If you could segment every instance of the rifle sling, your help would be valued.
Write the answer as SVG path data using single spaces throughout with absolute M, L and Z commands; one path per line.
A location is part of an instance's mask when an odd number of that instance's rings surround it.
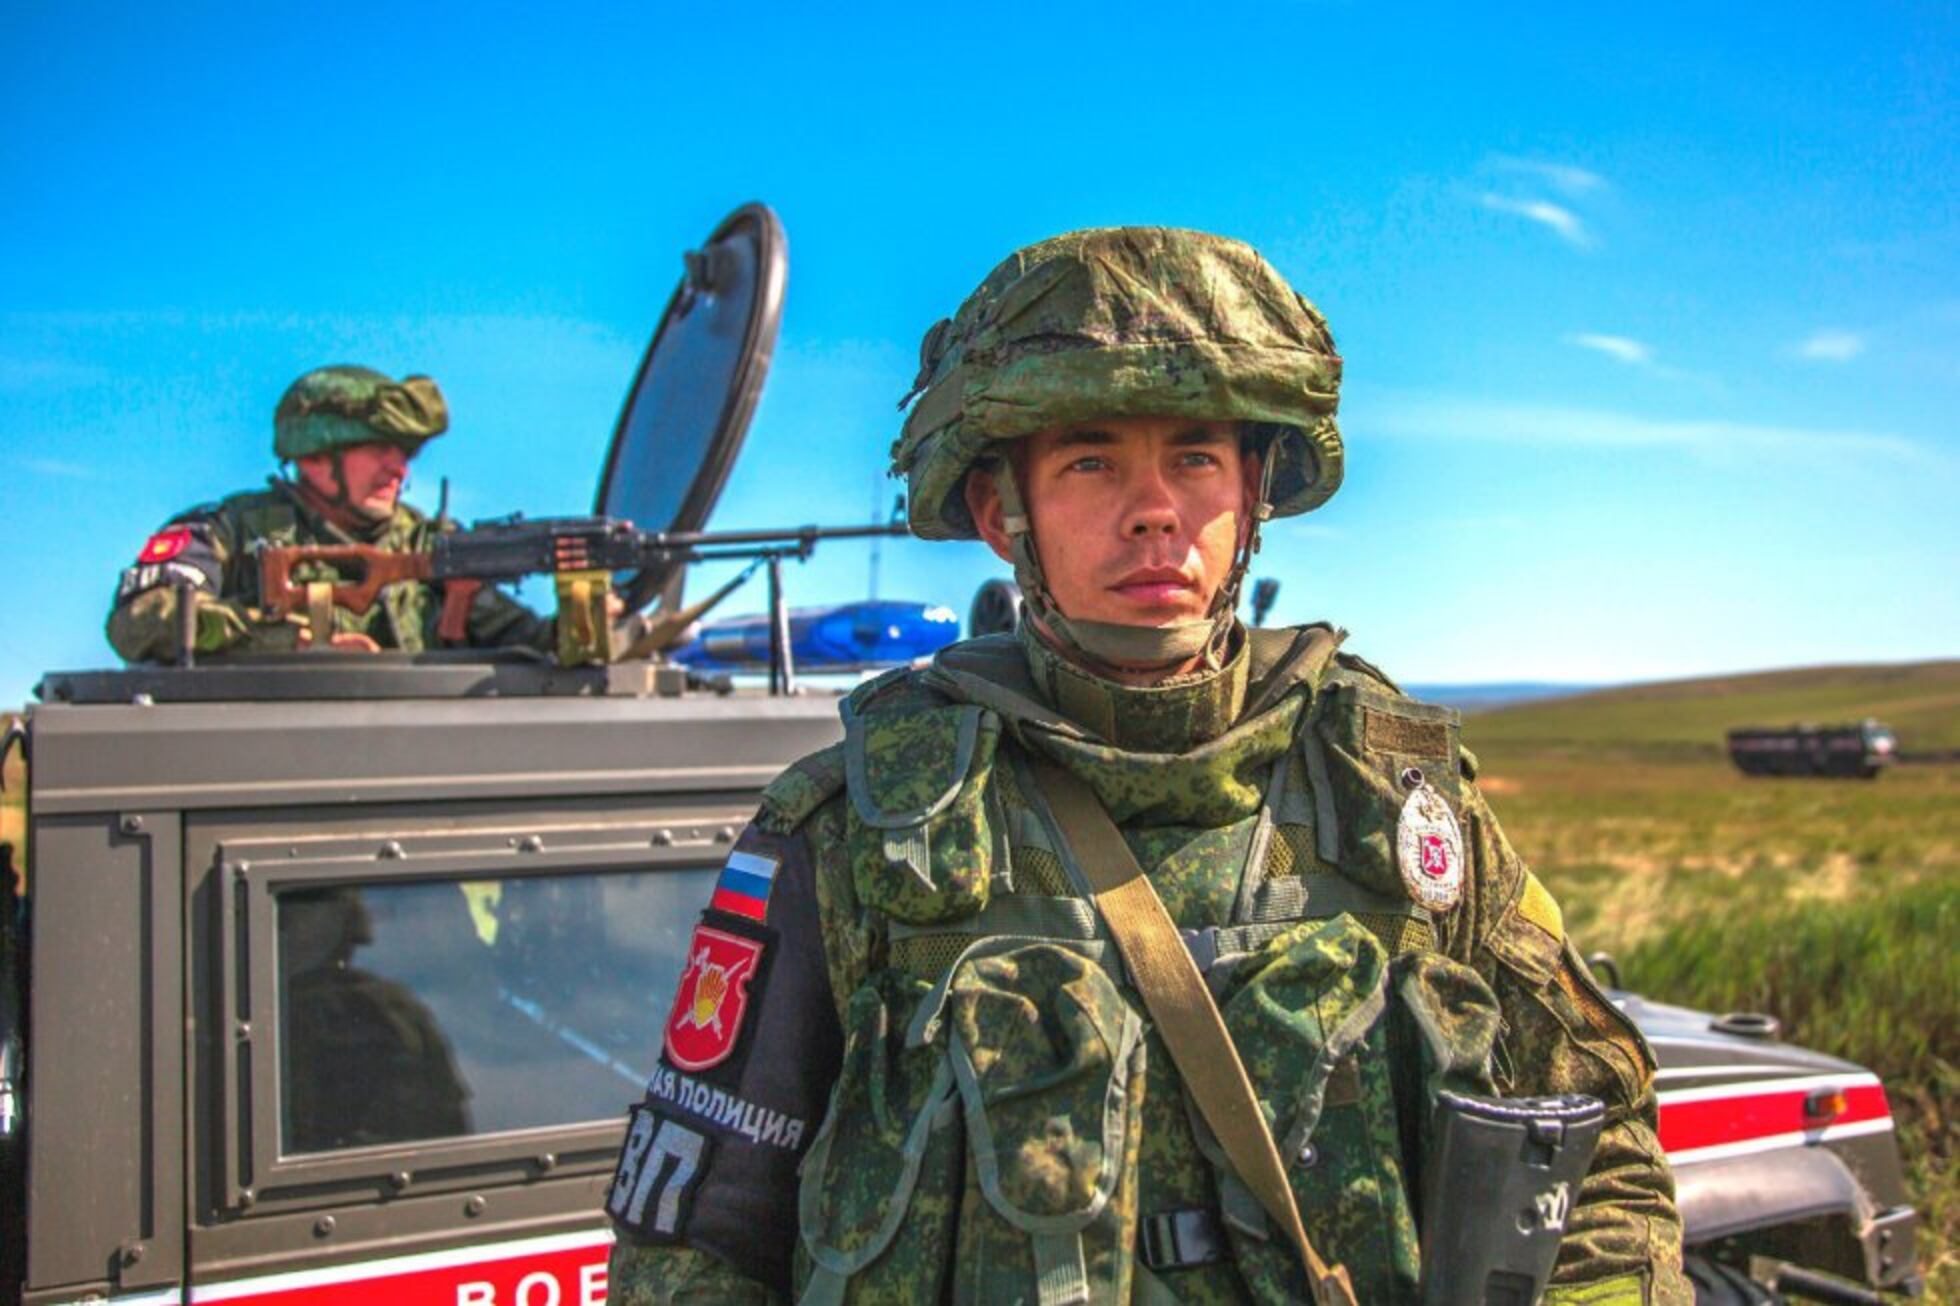
M 1306 1270 L 1316 1306 L 1354 1306 L 1353 1291 L 1345 1269 L 1326 1264 L 1309 1241 L 1285 1169 L 1241 1059 L 1203 979 L 1158 894 L 1092 788 L 1061 766 L 1036 755 L 1031 763 L 1050 807 L 1089 882 L 1097 905 L 1187 1089 L 1223 1149 L 1233 1169 L 1296 1248 Z

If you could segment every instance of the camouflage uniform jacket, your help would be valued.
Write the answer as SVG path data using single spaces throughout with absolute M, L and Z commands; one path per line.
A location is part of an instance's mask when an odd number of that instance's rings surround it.
M 1283 1146 L 1309 1233 L 1325 1255 L 1348 1265 L 1363 1303 L 1413 1301 L 1416 1273 L 1407 1116 L 1396 1116 L 1409 1079 L 1514 1095 L 1589 1092 L 1608 1103 L 1608 1128 L 1570 1216 L 1550 1301 L 1686 1302 L 1671 1178 L 1656 1137 L 1651 1055 L 1631 1023 L 1605 1000 L 1566 939 L 1557 905 L 1509 846 L 1481 796 L 1452 711 L 1415 704 L 1361 660 L 1341 655 L 1323 674 L 1300 669 L 1304 631 L 1253 632 L 1223 673 L 1145 690 L 1113 688 L 1007 636 L 954 645 L 927 671 L 888 674 L 846 701 L 846 742 L 802 761 L 769 788 L 695 933 L 645 1101 L 634 1109 L 608 1205 L 619 1227 L 609 1298 L 623 1306 L 690 1301 L 1037 1301 L 1261 1303 L 1304 1299 L 1304 1279 L 1185 1101 L 1175 1068 L 1126 982 L 1026 763 L 1041 754 L 1090 783 L 1129 842 L 1203 966 Z M 1395 819 L 1410 784 L 1430 786 L 1461 824 L 1461 895 L 1446 909 L 1423 909 L 1396 858 Z
M 187 580 L 198 592 L 197 650 L 201 653 L 289 651 L 297 647 L 300 628 L 296 621 L 269 623 L 259 619 L 259 577 L 254 545 L 367 544 L 390 550 L 426 550 L 439 526 L 403 503 L 386 523 L 357 537 L 325 519 L 293 484 L 273 478 L 265 490 L 246 492 L 178 514 L 148 540 L 134 563 L 123 571 L 107 624 L 108 641 L 126 661 L 174 659 L 178 643 L 176 585 Z M 429 586 L 404 582 L 384 587 L 379 601 L 364 615 L 336 608 L 335 632 L 366 634 L 382 648 L 414 652 L 436 646 L 440 598 Z M 546 651 L 554 645 L 554 625 L 494 588 L 486 585 L 478 594 L 468 616 L 468 645 L 478 647 L 524 646 Z M 295 570 L 295 580 L 337 580 L 331 565 Z

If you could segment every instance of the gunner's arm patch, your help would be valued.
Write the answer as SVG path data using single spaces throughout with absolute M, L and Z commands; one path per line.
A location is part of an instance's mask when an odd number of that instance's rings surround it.
M 185 584 L 208 593 L 216 592 L 223 572 L 223 563 L 208 522 L 199 520 L 173 522 L 153 534 L 140 549 L 134 562 L 121 573 L 115 601 L 123 603 L 148 590 Z

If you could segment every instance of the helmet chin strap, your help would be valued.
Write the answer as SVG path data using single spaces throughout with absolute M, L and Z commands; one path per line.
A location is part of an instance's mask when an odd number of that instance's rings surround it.
M 1200 657 L 1205 670 L 1215 670 L 1224 663 L 1243 581 L 1259 545 L 1259 527 L 1269 514 L 1270 459 L 1262 467 L 1259 494 L 1245 539 L 1236 550 L 1232 568 L 1203 617 L 1162 626 L 1141 626 L 1065 617 L 1046 585 L 1029 517 L 1010 460 L 997 458 L 993 473 L 1003 506 L 1005 528 L 1010 538 L 1015 577 L 1027 609 L 1042 631 L 1064 654 L 1098 674 L 1168 671 Z
M 394 510 L 377 512 L 354 500 L 345 473 L 342 449 L 334 448 L 328 453 L 335 492 L 330 496 L 323 494 L 310 479 L 305 480 L 306 487 L 329 509 L 337 511 L 371 526 L 379 525 L 391 519 Z

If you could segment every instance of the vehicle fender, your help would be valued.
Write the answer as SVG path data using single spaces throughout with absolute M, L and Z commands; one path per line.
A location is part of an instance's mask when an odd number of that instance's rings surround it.
M 1875 1214 L 1871 1200 L 1844 1162 L 1827 1147 L 1802 1147 L 1694 1163 L 1675 1169 L 1677 1197 L 1687 1243 L 1695 1246 L 1751 1230 L 1838 1215 L 1849 1216 L 1853 1229 L 1862 1229 Z

